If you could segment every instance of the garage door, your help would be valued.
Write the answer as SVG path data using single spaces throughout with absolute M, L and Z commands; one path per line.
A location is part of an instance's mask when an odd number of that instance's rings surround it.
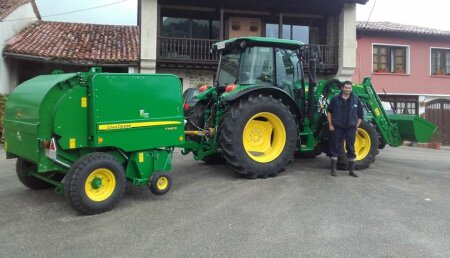
M 426 108 L 426 119 L 436 124 L 441 131 L 445 135 L 445 139 L 442 145 L 450 145 L 450 100 L 444 99 L 437 99 L 427 103 Z

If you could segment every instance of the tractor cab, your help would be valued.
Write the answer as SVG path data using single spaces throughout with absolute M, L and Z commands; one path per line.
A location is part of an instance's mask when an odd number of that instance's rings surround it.
M 221 93 L 226 90 L 228 86 L 233 87 L 240 86 L 277 87 L 292 96 L 294 84 L 298 85 L 302 78 L 302 66 L 297 53 L 302 43 L 292 40 L 275 39 L 252 37 L 246 37 L 244 38 L 232 39 L 214 44 L 212 49 L 221 53 L 221 58 L 216 80 L 216 85 Z

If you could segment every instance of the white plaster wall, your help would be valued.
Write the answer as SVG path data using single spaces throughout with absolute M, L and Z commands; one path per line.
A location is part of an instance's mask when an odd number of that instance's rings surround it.
M 217 74 L 213 71 L 196 70 L 180 69 L 158 69 L 157 72 L 159 74 L 163 73 L 166 74 L 174 74 L 180 78 L 182 78 L 183 84 L 183 92 L 188 88 L 194 87 L 198 87 L 198 85 L 202 84 L 213 85 L 214 83 L 215 74 Z
M 6 45 L 6 41 L 24 29 L 31 24 L 38 20 L 35 14 L 31 3 L 27 3 L 19 7 L 9 15 L 4 18 L 2 23 L 0 21 L 0 45 L 2 51 Z M 4 94 L 10 92 L 17 84 L 17 71 L 16 66 L 14 61 L 10 61 L 6 62 L 5 58 L 1 55 L 0 66 L 0 93 Z M 25 18 L 33 18 L 31 19 L 24 19 Z M 14 20 L 16 21 L 7 21 L 9 20 Z M 17 19 L 21 19 L 23 20 L 16 20 Z
M 156 73 L 157 43 L 157 37 L 158 15 L 158 7 L 157 0 L 142 0 L 141 13 L 141 46 L 140 44 L 141 52 L 141 64 L 140 73 Z
M 341 80 L 350 80 L 353 74 L 354 70 L 356 66 L 356 48 L 357 44 L 356 37 L 356 4 L 344 4 L 344 6 L 339 17 L 339 40 L 338 38 L 339 46 L 339 68 L 336 77 Z

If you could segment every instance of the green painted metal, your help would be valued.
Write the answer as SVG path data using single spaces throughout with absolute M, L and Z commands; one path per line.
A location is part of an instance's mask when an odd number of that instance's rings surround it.
M 133 152 L 130 157 L 128 164 L 126 168 L 126 176 L 128 180 L 135 185 L 148 185 L 149 181 L 151 177 L 155 171 L 171 171 L 171 163 L 173 148 L 167 148 L 165 149 L 158 149 L 146 151 Z
M 432 134 L 437 129 L 436 125 L 426 120 L 414 115 L 405 115 L 389 114 L 388 116 L 390 120 L 394 123 L 398 124 L 399 132 L 400 136 L 403 140 L 414 141 L 421 143 L 429 142 Z
M 234 38 L 226 40 L 213 44 L 213 49 L 219 50 L 240 47 L 241 42 L 245 42 L 250 45 L 267 46 L 280 47 L 290 49 L 296 49 L 305 44 L 297 40 L 280 39 L 276 38 L 258 37 L 241 37 L 239 38 Z
M 99 74 L 93 75 L 91 85 L 92 97 L 88 100 L 91 107 L 90 126 L 90 134 L 93 138 L 92 147 L 98 148 L 111 147 L 120 148 L 126 152 L 151 149 L 161 147 L 184 145 L 184 120 L 182 102 L 182 86 L 177 76 L 160 74 L 156 75 L 111 74 Z
M 56 191 L 61 191 L 64 186 L 60 183 L 45 177 L 44 172 L 55 171 L 66 173 L 70 166 L 83 156 L 93 152 L 107 152 L 125 167 L 127 179 L 135 185 L 147 185 L 154 171 L 170 171 L 173 147 L 184 145 L 184 119 L 182 103 L 182 88 L 180 80 L 175 75 L 105 74 L 98 69 L 93 69 L 88 73 L 59 74 L 38 76 L 20 85 L 11 93 L 5 108 L 5 147 L 8 158 L 21 157 L 38 165 L 38 170 L 29 174 L 57 186 Z M 54 158 L 49 158 L 44 145 L 48 145 L 55 138 L 57 152 Z M 97 180 L 91 183 L 94 188 L 102 184 Z
M 51 139 L 54 112 L 60 103 L 61 98 L 69 94 L 71 89 L 75 88 L 76 74 L 58 74 L 56 75 L 45 75 L 39 76 L 25 82 L 17 87 L 10 95 L 6 104 L 5 109 L 4 125 L 5 131 L 5 149 L 10 154 L 22 157 L 39 165 L 38 172 L 42 172 L 55 170 L 55 167 L 49 159 L 44 155 L 44 151 L 41 147 L 42 140 Z

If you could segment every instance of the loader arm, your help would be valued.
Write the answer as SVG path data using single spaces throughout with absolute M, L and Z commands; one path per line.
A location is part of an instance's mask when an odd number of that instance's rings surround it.
M 353 91 L 367 107 L 371 113 L 371 121 L 377 128 L 380 135 L 386 143 L 393 147 L 401 146 L 403 142 L 405 140 L 420 142 L 428 141 L 431 135 L 436 129 L 435 125 L 415 115 L 388 115 L 384 109 L 380 99 L 376 93 L 370 78 L 366 77 L 361 84 L 354 85 Z

